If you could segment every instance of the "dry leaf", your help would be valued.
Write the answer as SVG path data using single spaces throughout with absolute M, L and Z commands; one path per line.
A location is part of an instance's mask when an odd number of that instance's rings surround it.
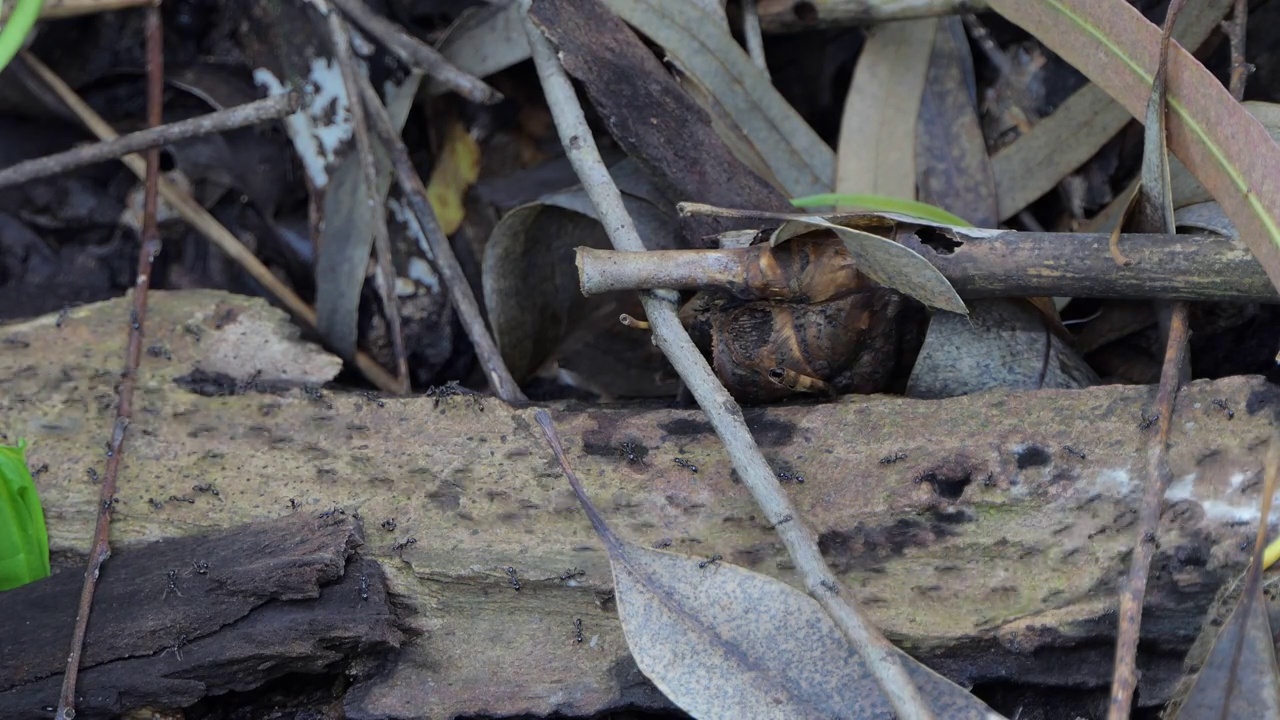
M 910 199 L 916 196 L 916 123 L 938 22 L 936 18 L 882 24 L 871 32 L 858 60 L 842 114 L 836 163 L 835 192 L 843 194 L 873 194 Z
M 724 563 L 720 555 L 697 558 L 647 548 L 618 538 L 591 502 L 568 464 L 549 414 L 540 409 L 534 414 L 594 529 L 609 553 L 618 610 L 630 651 L 640 669 L 676 705 L 701 720 L 844 718 L 860 720 L 888 720 L 897 717 L 861 654 L 853 648 L 818 601 L 783 582 L 749 570 Z M 895 648 L 890 650 L 904 667 L 935 718 L 996 720 L 1001 717 L 967 692 Z
M 615 298 L 584 298 L 579 291 L 573 251 L 577 246 L 609 247 L 608 239 L 596 218 L 594 207 L 580 186 L 545 196 L 538 201 L 517 208 L 506 214 L 495 227 L 485 248 L 481 271 L 484 299 L 495 340 L 512 375 L 520 382 L 530 378 L 583 322 L 608 310 Z M 623 192 L 624 203 L 646 241 L 675 240 L 674 222 L 670 212 L 640 170 L 629 160 L 610 169 Z M 648 360 L 657 353 L 646 335 L 625 329 L 623 336 L 634 340 L 631 352 L 617 354 L 638 364 L 633 368 L 620 361 L 596 363 L 590 374 L 621 395 L 643 395 L 670 389 L 655 381 Z M 619 328 L 616 311 L 603 313 L 614 328 Z M 671 249 L 654 245 L 653 249 Z
M 1168 146 L 1215 195 L 1274 284 L 1280 285 L 1280 149 L 1263 128 L 1194 57 L 1177 45 L 1169 49 L 1168 76 Z M 1145 110 L 1158 54 L 1159 30 L 1127 3 L 1116 0 L 1061 0 L 1034 4 L 1018 0 L 990 0 L 991 8 L 1027 30 L 1115 97 L 1135 116 Z
M 1000 387 L 1026 389 L 1086 387 L 1100 382 L 1098 377 L 1065 340 L 1048 328 L 1044 319 L 1031 304 L 995 300 L 971 300 L 969 319 L 950 313 L 934 313 L 926 338 L 908 384 L 906 394 L 911 397 L 924 398 L 952 397 Z
M 455 119 L 449 122 L 441 150 L 427 186 L 427 197 L 446 237 L 457 231 L 465 216 L 463 200 L 467 191 L 478 179 L 480 167 L 480 147 L 460 121 Z
M 696 718 L 710 720 L 827 718 L 889 719 L 895 716 L 861 657 L 849 645 L 832 620 L 815 600 L 785 583 L 744 568 L 621 542 L 611 556 L 618 610 L 628 645 L 639 667 L 669 699 Z M 938 719 L 956 720 L 999 717 L 973 696 L 900 651 L 900 658 Z
M 605 4 L 628 23 L 662 47 L 683 72 L 695 78 L 715 95 L 716 99 L 761 155 L 787 195 L 795 197 L 829 191 L 834 173 L 834 155 L 829 147 L 786 101 L 737 43 L 723 22 L 709 16 L 690 3 L 661 0 L 604 0 Z
M 855 260 L 860 271 L 881 285 L 895 289 L 929 306 L 962 314 L 968 314 L 964 304 L 950 284 L 935 267 L 917 253 L 898 243 L 870 233 L 838 224 L 820 216 L 793 216 L 775 231 L 769 240 L 772 246 L 816 229 L 830 230 L 838 236 Z M 858 215 L 863 222 L 878 216 Z
M 992 161 L 1000 207 L 1000 220 L 1009 218 L 1051 190 L 1064 178 L 1094 155 L 1132 119 L 1130 113 L 1097 85 L 1089 84 L 1071 96 L 1049 116 L 1041 120 L 1028 132 L 994 155 Z M 1231 5 L 1231 0 L 1204 0 L 1191 4 L 1181 15 L 1173 37 L 1185 47 L 1198 48 L 1216 27 Z

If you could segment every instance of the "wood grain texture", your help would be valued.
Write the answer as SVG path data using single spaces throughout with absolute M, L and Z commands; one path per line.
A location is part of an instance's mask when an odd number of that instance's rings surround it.
M 608 561 L 526 410 L 472 397 L 381 399 L 357 393 L 257 392 L 241 379 L 204 385 L 240 394 L 196 395 L 175 380 L 190 373 L 241 322 L 286 324 L 283 314 L 256 300 L 215 292 L 155 293 L 148 321 L 148 344 L 165 347 L 171 358 L 145 357 L 113 526 L 113 543 L 122 548 L 152 540 L 192 536 L 289 515 L 292 500 L 313 516 L 336 506 L 359 515 L 367 531 L 361 553 L 382 565 L 408 640 L 384 671 L 355 686 L 345 699 L 349 717 L 452 717 L 469 714 L 590 713 L 627 704 L 667 706 L 628 655 L 612 601 Z M 937 402 L 877 396 L 749 411 L 748 421 L 775 469 L 806 478 L 787 487 L 835 570 L 876 622 L 904 649 L 960 684 L 1013 682 L 1085 690 L 1107 684 L 1114 627 L 1112 598 L 1130 549 L 1140 460 L 1153 434 L 1138 427 L 1155 394 L 1147 387 L 1103 386 L 1080 391 L 992 392 Z M 1193 383 L 1180 394 L 1169 463 L 1175 480 L 1166 504 L 1144 627 L 1142 703 L 1166 699 L 1213 595 L 1246 561 L 1261 462 L 1258 446 L 1269 436 L 1279 395 L 1260 378 Z M 552 407 L 570 460 L 607 519 L 624 538 L 735 563 L 794 583 L 788 561 L 699 411 L 636 404 L 625 408 Z M 58 330 L 52 316 L 0 328 L 0 433 L 30 440 L 29 459 L 46 510 L 55 566 L 77 568 L 90 536 L 98 491 L 85 470 L 102 464 L 129 307 L 119 300 L 75 309 Z M 1217 398 L 1235 410 L 1231 421 L 1211 403 Z M 575 643 L 574 618 L 581 618 L 586 642 Z M 214 483 L 220 495 L 193 491 L 198 483 Z M 507 567 L 515 567 L 522 589 L 513 589 Z M 697 466 L 696 474 L 674 463 L 677 456 Z

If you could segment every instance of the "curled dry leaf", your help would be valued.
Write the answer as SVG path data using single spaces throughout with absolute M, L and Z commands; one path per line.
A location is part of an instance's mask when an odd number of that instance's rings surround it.
M 610 247 L 590 200 L 579 186 L 543 197 L 540 201 L 517 207 L 505 215 L 493 229 L 482 260 L 482 280 L 484 299 L 494 337 L 515 380 L 523 383 L 554 357 L 564 341 L 571 339 L 580 344 L 621 327 L 617 322 L 619 293 L 603 298 L 584 298 L 579 291 L 573 252 L 577 246 Z M 580 370 L 615 395 L 647 395 L 671 391 L 670 383 L 656 382 L 654 375 L 664 365 L 646 334 L 624 329 L 613 336 L 624 341 L 624 347 L 615 349 L 609 362 L 585 363 Z M 624 194 L 624 201 L 641 234 L 658 249 L 675 237 L 673 215 L 635 164 L 626 161 L 610 169 Z
M 797 392 L 842 393 L 872 393 L 885 390 L 896 372 L 903 346 L 918 346 L 924 315 L 897 293 L 866 282 L 848 286 L 834 299 L 815 302 L 758 301 L 742 303 L 714 293 L 700 293 L 682 309 L 682 318 L 698 345 L 709 353 L 717 375 L 738 401 L 750 404 L 773 402 Z
M 943 275 L 931 264 L 917 253 L 896 242 L 848 225 L 840 219 L 814 216 L 797 216 L 787 221 L 772 234 L 770 244 L 774 246 L 817 229 L 829 230 L 839 237 L 857 264 L 858 269 L 879 284 L 899 291 L 929 306 L 961 314 L 968 314 L 964 303 Z M 859 223 L 879 222 L 882 227 L 893 225 L 893 217 L 886 215 L 855 215 Z

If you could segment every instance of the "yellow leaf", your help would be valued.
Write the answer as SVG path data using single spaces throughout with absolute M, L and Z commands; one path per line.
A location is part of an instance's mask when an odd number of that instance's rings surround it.
M 480 166 L 480 148 L 461 122 L 454 121 L 449 124 L 440 155 L 432 171 L 427 189 L 428 199 L 445 234 L 452 235 L 460 226 L 465 215 L 463 199 L 468 189 L 478 178 Z

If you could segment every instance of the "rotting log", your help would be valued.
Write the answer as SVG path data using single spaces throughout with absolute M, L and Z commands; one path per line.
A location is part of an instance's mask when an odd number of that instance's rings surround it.
M 179 537 L 130 546 L 114 553 L 96 591 L 77 690 L 77 718 L 115 717 L 139 707 L 181 708 L 210 695 L 249 689 L 289 673 L 320 673 L 341 660 L 375 662 L 401 643 L 378 564 L 353 554 L 360 543 L 358 524 L 350 517 L 335 515 L 322 519 L 297 512 L 283 518 L 238 526 L 209 535 Z M 0 617 L 4 618 L 4 642 L 0 646 L 0 716 L 11 720 L 47 718 L 60 690 L 84 571 L 74 566 L 45 579 L 0 594 Z
M 381 564 L 407 640 L 384 671 L 353 687 L 345 699 L 349 717 L 444 718 L 476 714 L 588 714 L 623 705 L 656 706 L 666 703 L 630 660 L 613 605 L 608 561 L 532 421 L 532 411 L 472 396 L 390 399 L 357 392 L 281 390 L 281 370 L 261 373 L 252 353 L 229 353 L 227 346 L 290 328 L 281 313 L 259 300 L 206 291 L 154 294 L 147 343 L 163 349 L 144 358 L 112 531 L 117 546 L 204 533 L 301 511 L 317 515 L 337 507 L 361 518 L 367 531 L 361 554 Z M 900 646 L 961 684 L 1006 683 L 1077 689 L 1102 688 L 1109 680 L 1114 628 L 1113 593 L 1127 566 L 1145 451 L 1155 434 L 1140 423 L 1154 399 L 1154 387 L 1105 386 L 1075 391 L 994 392 L 936 402 L 874 396 L 747 411 L 748 421 L 775 468 L 805 477 L 788 489 L 847 588 Z M 1180 394 L 1169 457 L 1173 475 L 1143 626 L 1141 702 L 1150 706 L 1166 699 L 1217 588 L 1243 568 L 1251 544 L 1263 454 L 1280 396 L 1259 377 L 1193 383 Z M 553 408 L 570 460 L 608 521 L 625 537 L 693 555 L 711 554 L 794 583 L 785 554 L 732 472 L 721 446 L 698 410 L 637 406 Z M 123 300 L 75 308 L 58 329 L 52 316 L 0 329 L 0 433 L 28 438 L 57 566 L 78 567 L 88 546 L 98 495 L 87 469 L 102 466 L 129 309 Z M 198 386 L 233 393 L 210 398 L 177 381 L 218 353 L 238 375 Z M 587 642 L 575 643 L 574 618 L 580 618 Z M 677 456 L 698 467 L 696 474 L 674 462 Z M 192 488 L 212 483 L 218 495 Z

